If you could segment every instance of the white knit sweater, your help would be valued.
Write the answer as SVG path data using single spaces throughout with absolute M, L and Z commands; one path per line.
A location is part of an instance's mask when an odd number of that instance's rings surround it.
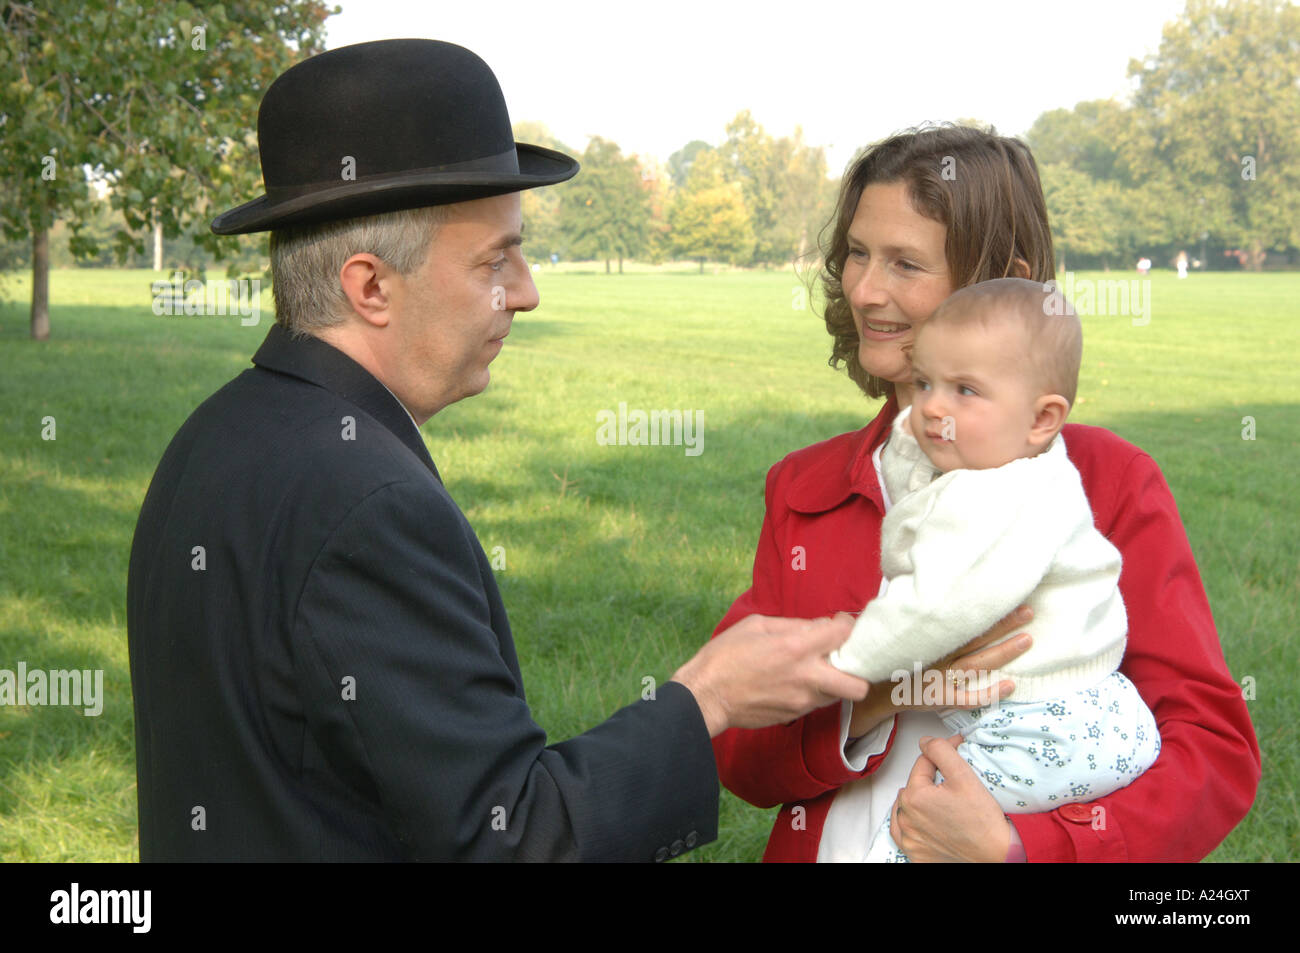
M 1117 669 L 1126 647 L 1126 614 L 1118 588 L 1122 557 L 1096 529 L 1077 469 L 1068 460 L 1063 437 L 1057 436 L 1048 451 L 994 469 L 953 471 L 939 476 L 906 425 L 911 408 L 899 414 L 881 458 L 887 490 L 894 502 L 882 526 L 882 569 L 888 585 L 859 617 L 849 640 L 830 659 L 837 667 L 874 682 L 890 680 L 899 671 L 912 674 L 914 664 L 929 665 L 984 632 L 1022 603 L 1033 607 L 1032 648 L 990 678 L 1011 677 L 1017 686 L 1007 701 L 1038 701 L 1085 688 Z

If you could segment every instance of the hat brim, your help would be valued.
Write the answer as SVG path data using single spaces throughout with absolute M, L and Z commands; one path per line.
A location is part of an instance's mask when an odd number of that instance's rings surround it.
M 210 230 L 219 235 L 247 234 L 298 225 L 314 224 L 407 209 L 467 201 L 555 184 L 571 179 L 579 170 L 579 162 L 558 151 L 523 143 L 516 143 L 519 173 L 461 171 L 400 173 L 341 183 L 280 200 L 265 195 L 221 214 L 212 221 Z

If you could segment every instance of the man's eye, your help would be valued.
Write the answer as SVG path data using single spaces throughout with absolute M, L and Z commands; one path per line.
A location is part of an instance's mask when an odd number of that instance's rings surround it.
M 500 271 L 506 263 L 507 259 L 503 257 L 489 264 L 493 271 Z

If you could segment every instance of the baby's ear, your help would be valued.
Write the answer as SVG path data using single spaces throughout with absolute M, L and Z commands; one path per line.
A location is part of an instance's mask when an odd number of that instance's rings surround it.
M 1039 397 L 1034 406 L 1034 419 L 1029 435 L 1029 442 L 1039 450 L 1047 447 L 1061 429 L 1068 415 L 1069 403 L 1062 395 L 1050 394 Z

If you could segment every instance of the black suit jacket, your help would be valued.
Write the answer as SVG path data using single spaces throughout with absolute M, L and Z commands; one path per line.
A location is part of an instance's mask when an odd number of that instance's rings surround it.
M 380 382 L 340 351 L 313 337 L 295 340 L 276 324 L 246 371 L 201 405 L 178 432 L 159 464 L 139 517 L 129 564 L 128 627 L 136 729 L 141 859 L 391 860 L 420 859 L 652 860 L 667 857 L 716 838 L 718 783 L 708 732 L 692 694 L 677 682 L 658 685 L 656 700 L 636 702 L 581 736 L 551 747 L 529 712 L 507 618 L 490 566 L 473 530 L 444 487 L 413 420 Z

